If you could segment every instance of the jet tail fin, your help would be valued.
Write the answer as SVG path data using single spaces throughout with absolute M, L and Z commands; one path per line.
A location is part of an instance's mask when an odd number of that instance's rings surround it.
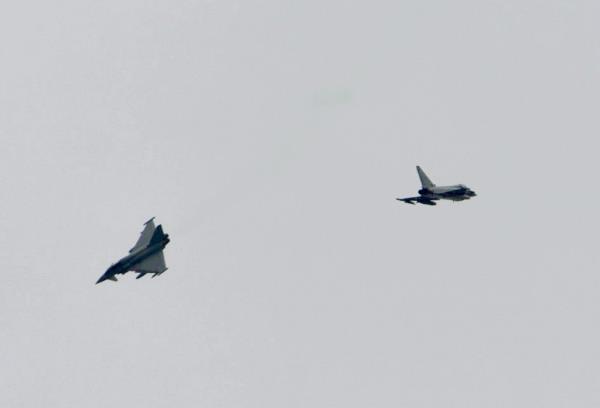
M 416 166 L 417 170 L 423 189 L 429 189 L 431 188 L 436 186 L 435 185 L 429 178 L 421 168 L 420 166 Z
M 162 229 L 162 225 L 159 225 L 155 230 L 149 243 L 148 246 L 161 242 L 165 237 L 165 235 Z

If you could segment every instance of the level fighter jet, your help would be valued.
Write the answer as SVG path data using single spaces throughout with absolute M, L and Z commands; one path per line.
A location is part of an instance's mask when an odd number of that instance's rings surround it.
M 436 205 L 436 201 L 442 199 L 457 201 L 467 200 L 477 195 L 476 193 L 466 186 L 462 184 L 450 186 L 437 186 L 432 182 L 421 168 L 417 165 L 417 170 L 422 186 L 422 188 L 418 191 L 419 196 L 415 197 L 399 198 L 396 200 L 415 205 L 415 202 L 427 205 Z
M 147 274 L 152 274 L 152 277 L 159 275 L 167 270 L 163 253 L 163 250 L 170 241 L 168 234 L 164 234 L 162 228 L 162 224 L 155 228 L 154 217 L 144 224 L 145 226 L 135 246 L 129 251 L 129 255 L 125 256 L 116 263 L 110 266 L 106 272 L 100 277 L 96 284 L 108 279 L 110 280 L 117 281 L 116 275 L 133 271 L 139 274 L 136 278 L 137 280 Z

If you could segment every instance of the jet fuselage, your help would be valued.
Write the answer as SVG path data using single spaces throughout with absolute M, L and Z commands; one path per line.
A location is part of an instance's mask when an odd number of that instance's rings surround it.
M 111 278 L 118 274 L 124 274 L 129 271 L 135 265 L 150 257 L 158 252 L 162 251 L 170 241 L 168 234 L 165 234 L 164 239 L 158 242 L 140 250 L 132 253 L 124 257 L 114 264 L 109 267 L 96 283 L 98 283 Z
M 433 199 L 445 199 L 455 201 L 461 201 L 469 199 L 472 197 L 477 196 L 475 192 L 466 186 L 461 184 L 462 185 L 446 186 L 438 186 L 427 188 L 423 188 L 418 191 L 419 195 L 426 198 Z

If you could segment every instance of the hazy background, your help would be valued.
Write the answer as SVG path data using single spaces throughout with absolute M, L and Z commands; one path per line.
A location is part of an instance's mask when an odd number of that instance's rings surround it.
M 514 1 L 219 1 L 65 0 L 13 2 L 0 6 L 0 392 L 0 407 L 33 407 L 597 407 L 600 403 L 600 281 L 597 252 L 599 203 L 600 4 L 595 1 L 522 0 Z M 164 253 L 170 270 L 159 278 L 136 280 L 131 273 L 115 283 L 93 284 L 111 263 L 128 252 L 149 217 L 156 216 L 173 240 Z M 393 200 L 419 190 L 415 164 L 421 164 L 436 184 L 466 183 L 480 195 L 469 202 L 412 207 Z

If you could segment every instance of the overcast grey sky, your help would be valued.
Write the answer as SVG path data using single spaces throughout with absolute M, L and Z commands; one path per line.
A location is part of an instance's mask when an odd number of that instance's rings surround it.
M 600 403 L 600 315 L 597 243 L 599 196 L 597 185 L 600 81 L 600 3 L 580 0 L 458 1 L 224 1 L 65 0 L 8 2 L 0 7 L 0 229 L 0 407 L 419 407 L 597 407 Z M 135 280 L 133 276 L 95 286 L 97 278 L 135 243 L 144 221 L 155 215 L 173 240 L 164 253 L 170 270 L 159 278 Z M 393 198 L 413 194 L 419 187 L 414 165 L 421 164 L 436 184 L 466 183 L 480 195 L 468 202 L 427 207 L 402 205 Z

